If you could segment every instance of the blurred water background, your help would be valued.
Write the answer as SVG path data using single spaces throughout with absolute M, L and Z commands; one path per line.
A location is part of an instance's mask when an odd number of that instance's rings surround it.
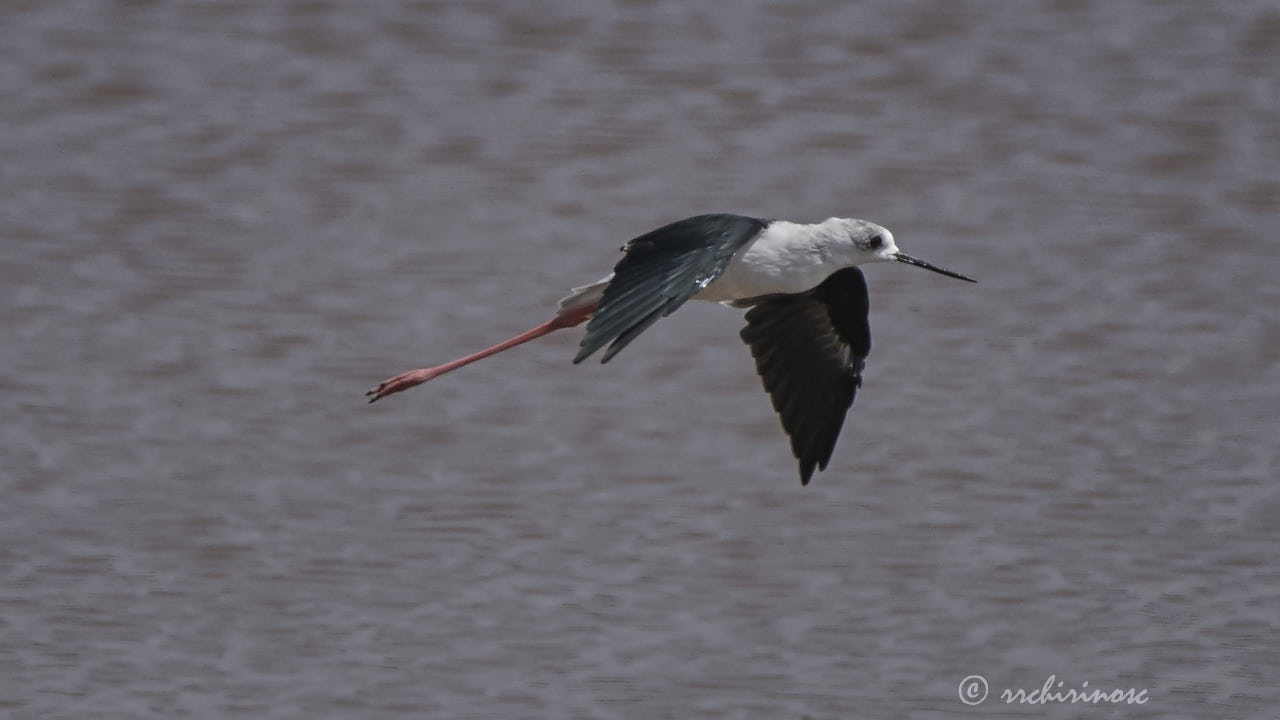
M 0 8 L 0 389 L 0 715 L 15 718 L 637 718 L 1274 717 L 1280 701 L 1280 487 L 1276 486 L 1280 406 L 1280 177 L 1280 8 L 1273 2 L 743 2 L 730 5 L 631 0 L 589 3 L 439 2 L 13 2 Z M 684 215 L 723 211 L 807 221 L 854 215 L 890 226 L 905 251 L 980 279 L 976 287 L 903 266 L 869 267 L 874 345 L 861 392 L 830 467 L 805 489 L 738 333 L 741 313 L 698 302 L 656 325 L 609 365 L 569 365 L 580 333 L 564 332 L 370 407 L 360 394 L 385 376 L 473 351 L 543 321 L 566 289 L 608 272 L 624 240 Z M 1005 705 L 1002 688 L 1038 689 L 1051 674 L 1068 687 L 1147 689 L 1146 705 Z M 972 673 L 986 677 L 992 694 L 979 708 L 962 704 L 956 686 Z

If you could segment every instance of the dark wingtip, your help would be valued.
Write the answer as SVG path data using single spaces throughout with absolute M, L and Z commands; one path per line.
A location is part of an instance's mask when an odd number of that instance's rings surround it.
M 812 461 L 802 461 L 800 468 L 800 478 L 802 486 L 807 486 L 809 483 L 815 471 L 815 463 Z
M 581 363 L 598 350 L 598 346 L 588 349 L 586 346 L 586 337 L 579 345 L 579 349 L 571 362 L 576 365 Z

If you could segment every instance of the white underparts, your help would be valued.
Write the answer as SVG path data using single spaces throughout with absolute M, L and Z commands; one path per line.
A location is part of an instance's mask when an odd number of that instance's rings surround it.
M 752 242 L 737 253 L 723 274 L 695 295 L 694 299 L 723 302 L 774 294 L 803 292 L 814 288 L 843 265 L 834 251 L 840 248 L 834 237 L 835 227 L 828 227 L 829 223 L 801 224 L 784 221 L 774 221 Z
M 696 277 L 697 289 L 692 299 L 725 303 L 771 295 L 800 293 L 813 289 L 841 268 L 864 263 L 890 259 L 896 251 L 892 235 L 887 229 L 870 222 L 854 219 L 831 218 L 820 223 L 806 224 L 773 220 L 752 240 L 736 252 L 725 271 L 717 277 Z M 559 316 L 600 302 L 605 289 L 614 277 L 612 273 L 596 282 L 576 288 L 559 302 Z M 882 236 L 875 249 L 865 240 L 877 235 Z

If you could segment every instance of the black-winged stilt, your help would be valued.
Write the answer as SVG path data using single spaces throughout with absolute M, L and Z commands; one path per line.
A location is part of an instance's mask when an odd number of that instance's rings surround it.
M 897 249 L 891 232 L 878 224 L 856 219 L 833 218 L 812 225 L 726 214 L 708 214 L 677 221 L 630 240 L 610 276 L 576 289 L 561 301 L 556 317 L 500 344 L 440 366 L 414 370 L 392 377 L 366 393 L 371 402 L 417 385 L 475 361 L 589 319 L 575 365 L 608 344 L 601 361 L 605 363 L 659 318 L 671 314 L 689 299 L 706 300 L 748 310 L 740 337 L 750 348 L 766 390 L 790 440 L 803 484 L 807 485 L 816 468 L 825 469 L 858 387 L 870 345 L 867 285 L 857 265 L 881 261 L 903 262 L 969 282 L 976 281 L 904 254 Z

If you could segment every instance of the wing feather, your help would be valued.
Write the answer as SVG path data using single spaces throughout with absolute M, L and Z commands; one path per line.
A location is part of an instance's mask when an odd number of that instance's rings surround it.
M 827 468 L 846 415 L 861 384 L 861 373 L 870 349 L 867 288 L 861 271 L 856 268 L 843 268 L 810 292 L 765 297 L 746 314 L 747 325 L 739 335 L 750 347 L 765 389 L 791 441 L 793 453 L 798 460 L 802 484 L 807 484 L 815 470 Z
M 601 360 L 606 362 L 658 319 L 672 313 L 697 292 L 724 272 L 736 252 L 758 235 L 767 225 L 767 221 L 738 215 L 717 214 L 696 216 L 675 222 L 629 241 L 624 247 L 626 253 L 614 268 L 614 277 L 606 288 L 587 328 L 574 362 L 579 363 L 604 346 L 609 345 Z

